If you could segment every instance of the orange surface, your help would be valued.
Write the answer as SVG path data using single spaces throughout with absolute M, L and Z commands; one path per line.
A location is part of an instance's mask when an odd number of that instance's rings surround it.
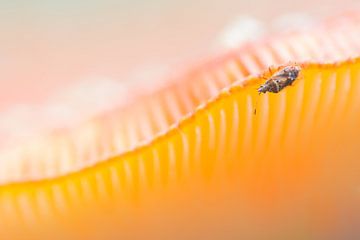
M 360 62 L 358 58 L 360 49 L 360 19 L 355 14 L 341 17 L 330 24 L 320 25 L 311 31 L 282 34 L 249 45 L 196 67 L 153 93 L 141 97 L 130 105 L 95 118 L 75 128 L 48 136 L 6 153 L 7 161 L 1 161 L 0 214 L 0 233 L 8 239 L 35 237 L 109 238 L 114 236 L 132 239 L 253 239 L 324 239 L 353 237 L 360 235 L 356 227 L 360 221 L 359 164 L 356 139 L 360 132 Z M 272 65 L 278 66 L 295 61 L 302 65 L 301 76 L 292 87 L 288 87 L 279 93 L 259 95 L 256 89 L 270 73 L 265 70 Z M 256 101 L 257 115 L 253 114 Z

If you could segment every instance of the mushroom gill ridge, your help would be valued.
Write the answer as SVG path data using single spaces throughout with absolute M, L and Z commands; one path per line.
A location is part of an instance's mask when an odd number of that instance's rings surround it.
M 98 229 L 112 230 L 126 226 L 126 221 L 138 209 L 133 205 L 148 206 L 142 210 L 151 216 L 155 200 L 167 201 L 158 196 L 169 194 L 173 203 L 179 203 L 179 194 L 190 206 L 194 206 L 194 188 L 211 199 L 218 193 L 220 203 L 229 203 L 229 207 L 220 204 L 224 210 L 238 206 L 225 197 L 230 195 L 248 209 L 238 208 L 244 215 L 235 217 L 240 223 L 245 216 L 256 222 L 260 217 L 269 220 L 279 216 L 270 226 L 281 229 L 282 220 L 288 211 L 296 207 L 311 212 L 291 211 L 303 225 L 302 219 L 310 216 L 312 225 L 319 232 L 323 233 L 337 225 L 331 221 L 324 223 L 316 218 L 325 210 L 332 220 L 338 214 L 330 209 L 344 208 L 345 198 L 356 211 L 356 196 L 352 196 L 359 181 L 355 139 L 360 131 L 360 61 L 358 57 L 360 49 L 359 19 L 348 19 L 344 25 L 291 34 L 258 42 L 220 58 L 213 64 L 206 64 L 152 94 L 142 97 L 129 107 L 92 120 L 59 136 L 52 135 L 36 145 L 27 146 L 30 150 L 23 161 L 21 153 L 10 154 L 15 161 L 1 161 L 0 212 L 2 219 L 0 233 L 16 236 L 16 230 L 29 231 L 36 234 L 50 234 L 45 231 L 41 233 L 39 226 L 45 224 L 55 231 L 83 235 L 96 230 L 84 230 L 85 226 L 98 226 L 100 217 L 109 216 Z M 274 72 L 294 62 L 301 66 L 300 76 L 295 82 L 278 93 L 258 94 L 257 89 Z M 322 198 L 331 199 L 329 206 L 318 207 Z M 177 216 L 188 214 L 175 211 Z M 271 201 L 275 206 L 266 208 Z M 302 195 L 305 188 L 309 196 Z M 333 179 L 335 175 L 338 179 L 335 185 Z M 45 149 L 50 151 L 44 156 Z M 199 216 L 205 215 L 199 210 Z

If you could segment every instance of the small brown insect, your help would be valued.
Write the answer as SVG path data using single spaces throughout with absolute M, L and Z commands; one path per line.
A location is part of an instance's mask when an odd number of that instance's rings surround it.
M 281 91 L 284 88 L 292 84 L 298 77 L 301 70 L 301 67 L 298 65 L 289 65 L 291 66 L 287 66 L 276 72 L 262 85 L 256 90 L 260 93 L 259 94 L 268 92 L 277 93 Z M 256 106 L 254 110 L 254 115 L 256 115 Z M 257 101 L 255 105 L 257 106 Z
M 297 65 L 289 65 L 291 66 L 287 66 L 280 70 L 276 72 L 262 85 L 258 88 L 258 92 L 261 93 L 271 92 L 276 93 L 280 92 L 282 89 L 292 84 L 298 77 L 300 70 L 301 72 L 301 67 Z

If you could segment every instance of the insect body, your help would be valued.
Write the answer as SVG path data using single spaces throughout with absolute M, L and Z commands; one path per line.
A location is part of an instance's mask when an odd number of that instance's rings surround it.
M 298 77 L 300 70 L 301 72 L 301 67 L 297 65 L 289 65 L 291 66 L 287 66 L 280 70 L 276 72 L 262 85 L 258 88 L 258 92 L 261 93 L 271 92 L 276 93 L 280 92 L 282 89 L 292 84 Z
M 268 92 L 277 93 L 281 91 L 284 88 L 292 84 L 298 77 L 301 70 L 301 67 L 298 65 L 289 65 L 291 66 L 287 66 L 276 72 L 262 85 L 256 90 L 260 93 L 259 94 Z M 255 107 L 254 111 L 254 115 L 256 115 L 256 107 Z M 257 101 L 255 105 L 256 106 L 257 106 Z

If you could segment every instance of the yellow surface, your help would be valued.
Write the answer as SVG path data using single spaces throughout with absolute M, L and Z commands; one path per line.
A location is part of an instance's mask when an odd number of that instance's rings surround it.
M 351 32 L 356 35 L 346 38 L 345 45 L 335 44 L 302 45 L 304 38 L 302 34 L 282 38 L 281 47 L 274 50 L 277 39 L 240 50 L 193 72 L 127 107 L 92 120 L 72 130 L 45 138 L 44 142 L 34 143 L 26 148 L 26 158 L 21 155 L 13 161 L 2 162 L 0 194 L 0 239 L 109 239 L 113 238 L 132 239 L 330 239 L 355 239 L 359 232 L 356 227 L 360 221 L 360 163 L 358 154 L 360 126 L 360 59 L 344 60 L 348 51 L 356 53 L 360 49 L 355 37 L 359 36 L 356 20 Z M 282 64 L 301 59 L 308 56 L 319 64 L 303 61 L 301 75 L 294 83 L 277 94 L 258 94 L 257 89 L 265 80 L 257 75 L 269 66 Z M 334 63 L 326 64 L 324 59 L 332 59 Z M 269 76 L 271 72 L 265 72 L 262 76 Z
M 360 180 L 356 138 L 360 132 L 360 64 L 358 60 L 335 66 L 304 66 L 299 79 L 294 86 L 286 88 L 278 94 L 257 95 L 256 89 L 260 80 L 250 79 L 245 88 L 234 86 L 224 91 L 214 100 L 150 145 L 125 155 L 114 158 L 81 172 L 47 181 L 2 186 L 0 198 L 2 234 L 20 234 L 26 237 L 29 233 L 62 236 L 101 236 L 105 234 L 155 239 L 176 235 L 178 239 L 217 236 L 272 236 L 276 238 L 291 236 L 308 236 L 332 233 L 345 230 L 338 223 L 352 215 L 355 221 L 359 221 Z M 255 101 L 258 101 L 257 114 L 253 114 Z

